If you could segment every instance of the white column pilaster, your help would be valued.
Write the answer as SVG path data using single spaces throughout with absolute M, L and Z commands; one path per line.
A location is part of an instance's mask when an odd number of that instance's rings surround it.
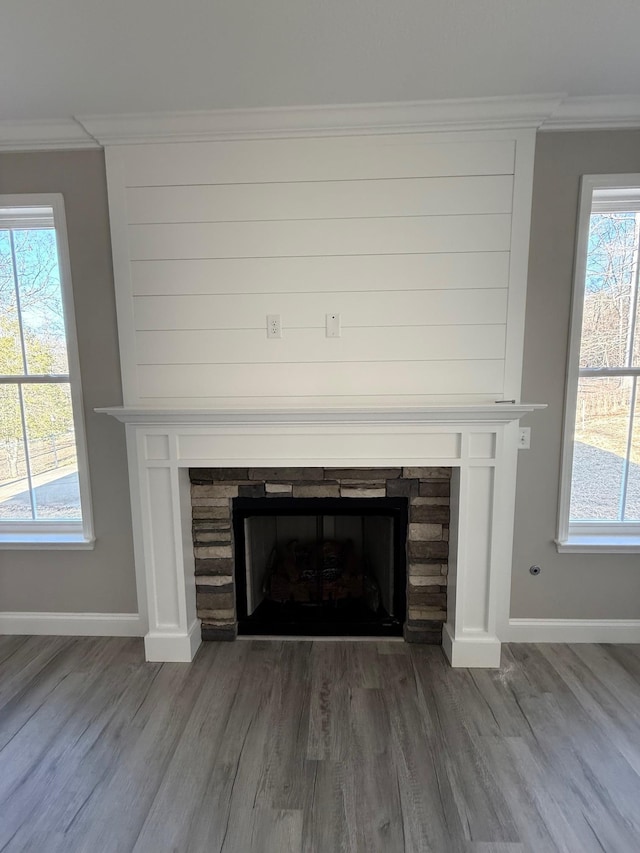
M 194 562 L 191 534 L 191 508 L 187 468 L 179 468 L 175 458 L 173 437 L 168 434 L 142 432 L 129 425 L 128 435 L 134 527 L 136 570 L 140 605 L 145 607 L 148 621 L 148 630 L 144 638 L 146 659 L 150 661 L 190 662 L 201 643 L 199 622 L 196 616 Z

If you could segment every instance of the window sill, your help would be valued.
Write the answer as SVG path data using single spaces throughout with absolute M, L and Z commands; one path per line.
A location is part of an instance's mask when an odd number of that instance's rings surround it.
M 558 553 L 582 553 L 623 554 L 640 553 L 640 535 L 636 533 L 630 534 L 577 534 L 571 535 L 565 540 L 554 540 Z
M 17 533 L 0 533 L 0 550 L 93 550 L 95 545 L 95 538 L 88 539 L 81 533 L 55 533 L 51 532 L 39 533 Z

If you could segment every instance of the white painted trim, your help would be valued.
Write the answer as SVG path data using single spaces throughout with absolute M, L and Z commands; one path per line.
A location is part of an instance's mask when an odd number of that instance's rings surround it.
M 143 533 L 142 497 L 143 469 L 139 465 L 138 443 L 140 439 L 133 427 L 126 426 L 125 430 L 127 450 L 127 458 L 129 481 L 135 568 L 137 603 L 140 615 L 146 626 L 149 624 L 148 593 L 145 569 Z
M 87 132 L 77 120 L 71 118 L 67 119 L 31 120 L 6 120 L 0 121 L 0 152 L 5 151 L 70 150 L 77 149 L 99 148 L 100 144 Z
M 143 619 L 136 613 L 81 613 L 41 612 L 0 612 L 0 635 L 42 635 L 143 637 L 146 629 Z
M 105 145 L 157 142 L 236 140 L 240 139 L 386 133 L 466 131 L 530 128 L 549 131 L 640 128 L 640 97 L 629 95 L 618 96 L 570 97 L 558 94 L 542 95 L 402 102 L 187 112 L 81 116 L 77 118 L 90 135 Z
M 519 447 L 518 440 L 520 430 L 519 421 L 505 426 L 503 432 L 496 434 L 496 459 L 503 459 L 503 464 L 495 468 L 494 495 L 494 518 L 498 520 L 493 529 L 494 543 L 492 550 L 494 555 L 494 564 L 491 581 L 495 604 L 495 617 L 492 630 L 498 636 L 509 619 L 511 596 L 516 492 Z
M 566 97 L 560 94 L 341 105 L 329 105 L 249 109 L 76 116 L 72 118 L 37 120 L 0 120 L 0 151 L 25 151 L 98 148 L 107 145 L 153 142 L 236 140 L 240 139 L 437 131 L 490 130 L 528 128 L 550 131 L 602 130 L 640 128 L 640 97 L 632 95 Z
M 640 619 L 605 620 L 601 619 L 547 619 L 511 618 L 500 638 L 502 642 L 531 643 L 640 643 Z
M 192 661 L 202 642 L 201 636 L 200 621 L 196 620 L 191 625 L 187 633 L 165 632 L 149 632 L 144 639 L 146 660 L 150 662 L 181 662 L 188 663 Z
M 443 630 L 442 643 L 444 652 L 452 667 L 473 668 L 500 668 L 501 642 L 495 637 L 480 636 L 476 637 L 468 636 L 460 638 L 455 638 L 450 623 L 445 623 Z
M 114 273 L 114 279 L 123 397 L 125 403 L 135 401 L 138 397 L 135 323 L 134 305 L 128 237 L 128 219 L 126 201 L 126 190 L 122 152 L 118 149 L 108 148 L 105 153 L 106 176 L 109 207 L 109 217 Z
M 243 109 L 110 115 L 89 115 L 75 117 L 88 133 L 103 145 L 161 142 L 208 141 L 329 135 L 346 135 L 464 130 L 489 130 L 519 128 L 536 128 L 558 108 L 562 95 L 537 95 L 422 101 Z
M 541 131 L 573 131 L 627 129 L 640 128 L 640 95 L 606 95 L 604 96 L 577 96 L 564 98 L 553 114 L 546 118 L 540 127 Z
M 86 539 L 80 530 L 77 534 L 58 532 L 47 533 L 43 532 L 32 532 L 17 525 L 14 532 L 0 533 L 0 550 L 93 550 L 95 546 L 95 538 Z M 26 521 L 25 525 L 30 524 Z
M 505 399 L 520 399 L 524 350 L 524 340 L 529 251 L 535 148 L 535 131 L 522 131 L 516 137 L 510 249 L 510 256 L 505 353 L 503 392 Z
M 609 554 L 627 554 L 640 553 L 640 536 L 608 533 L 576 534 L 571 533 L 566 541 L 555 540 L 556 548 L 558 553 L 573 553 L 586 554 L 590 553 Z
M 180 424 L 252 426 L 289 425 L 368 424 L 418 424 L 441 423 L 455 424 L 470 422 L 477 424 L 503 424 L 518 420 L 523 416 L 537 410 L 547 408 L 546 404 L 499 404 L 485 405 L 450 405 L 403 408 L 373 409 L 369 408 L 252 410 L 212 409 L 147 409 L 143 407 L 102 407 L 94 409 L 96 413 L 109 415 L 124 423 L 165 426 Z

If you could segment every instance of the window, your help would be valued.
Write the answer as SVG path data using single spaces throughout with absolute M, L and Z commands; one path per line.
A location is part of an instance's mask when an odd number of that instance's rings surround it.
M 558 549 L 566 551 L 640 551 L 640 310 L 639 287 L 640 217 L 640 175 L 622 176 L 584 176 L 582 186 L 576 258 L 571 341 L 569 358 Z
M 61 195 L 38 196 L 0 196 L 0 547 L 90 547 L 93 541 L 75 328 L 63 202 Z

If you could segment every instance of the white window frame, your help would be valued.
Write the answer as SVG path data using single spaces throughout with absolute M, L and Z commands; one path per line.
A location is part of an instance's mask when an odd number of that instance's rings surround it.
M 95 543 L 92 510 L 88 460 L 74 304 L 64 201 L 62 194 L 39 194 L 0 195 L 0 208 L 29 209 L 47 207 L 53 211 L 53 225 L 56 236 L 62 300 L 65 324 L 70 388 L 75 434 L 82 521 L 75 522 L 48 520 L 0 521 L 0 549 L 92 549 Z M 34 217 L 33 225 L 38 228 L 38 221 Z
M 570 335 L 567 368 L 559 504 L 558 531 L 556 542 L 557 550 L 562 553 L 640 553 L 640 524 L 625 522 L 612 523 L 602 522 L 570 522 L 570 509 L 573 457 L 573 441 L 577 410 L 579 368 L 590 219 L 593 206 L 594 190 L 612 189 L 612 209 L 621 209 L 615 206 L 615 189 L 619 190 L 621 196 L 640 193 L 640 174 L 621 174 L 617 175 L 586 175 L 582 177 L 581 184 L 574 270 Z

